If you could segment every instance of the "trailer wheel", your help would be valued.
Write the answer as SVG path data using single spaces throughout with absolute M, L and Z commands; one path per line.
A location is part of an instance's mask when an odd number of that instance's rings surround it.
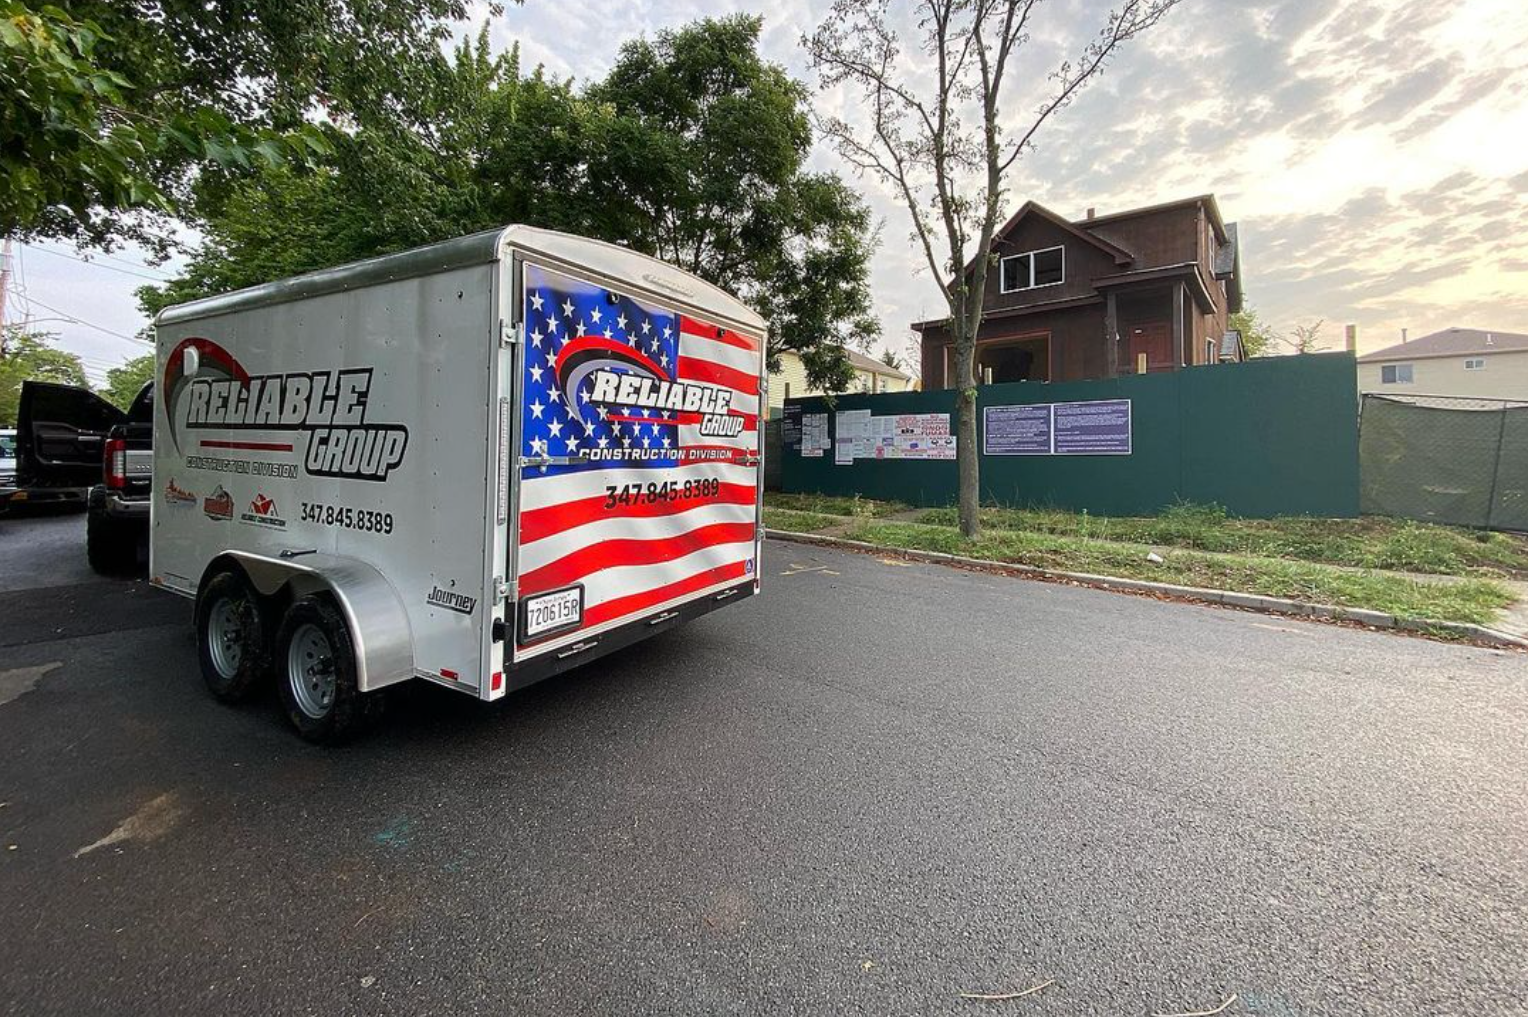
M 121 576 L 133 572 L 137 564 L 137 527 L 110 517 L 92 506 L 88 511 L 86 543 L 87 560 L 93 572 L 105 576 Z
M 327 597 L 305 597 L 294 602 L 284 616 L 276 641 L 275 658 L 281 697 L 289 718 L 302 737 L 316 743 L 336 743 L 360 733 L 380 715 L 384 700 L 380 692 L 362 693 L 358 687 L 356 662 L 352 640 L 344 617 Z
M 230 571 L 213 576 L 197 598 L 196 623 L 200 664 L 205 683 L 214 696 L 224 702 L 236 702 L 246 697 L 269 674 L 269 649 L 262 607 L 258 596 L 241 573 Z

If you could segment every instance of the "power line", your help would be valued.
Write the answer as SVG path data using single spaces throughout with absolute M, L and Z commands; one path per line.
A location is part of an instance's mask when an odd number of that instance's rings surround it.
M 31 302 L 55 313 L 67 320 L 125 340 L 152 347 L 152 342 L 112 330 L 88 321 L 45 303 L 33 297 Z
M 133 271 L 104 264 L 72 254 L 43 247 L 34 246 L 33 249 L 44 253 L 71 260 L 94 267 L 156 282 L 166 282 L 170 281 L 169 277 L 161 275 L 150 275 L 143 272 Z M 124 260 L 123 264 L 133 264 Z M 108 257 L 104 255 L 97 255 L 101 258 Z
M 84 259 L 91 263 L 97 258 L 115 262 L 136 269 L 152 273 L 157 273 L 167 276 L 172 276 L 173 274 L 160 269 L 149 266 L 140 262 L 132 261 L 101 252 L 93 252 L 93 259 Z M 29 245 L 35 249 L 70 256 L 68 252 L 64 252 L 42 247 L 36 244 Z

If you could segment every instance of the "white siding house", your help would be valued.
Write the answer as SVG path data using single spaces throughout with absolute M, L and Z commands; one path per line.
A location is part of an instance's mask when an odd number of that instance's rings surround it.
M 1458 328 L 1451 328 L 1358 357 L 1359 392 L 1386 395 L 1421 395 L 1528 400 L 1528 335 Z
M 845 391 L 852 393 L 904 392 L 914 389 L 915 381 L 908 374 L 891 367 L 880 361 L 848 349 L 847 355 L 854 370 L 854 380 Z M 821 389 L 809 385 L 804 365 L 799 356 L 788 351 L 781 354 L 781 370 L 769 376 L 769 406 L 782 407 L 785 399 L 828 394 Z

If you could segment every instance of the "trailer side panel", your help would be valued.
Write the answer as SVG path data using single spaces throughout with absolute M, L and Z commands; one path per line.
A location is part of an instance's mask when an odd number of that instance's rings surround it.
M 193 595 L 210 561 L 228 549 L 274 557 L 311 552 L 364 561 L 384 576 L 406 609 L 417 671 L 474 691 L 484 688 L 482 645 L 493 596 L 485 537 L 490 531 L 484 462 L 498 396 L 492 369 L 497 350 L 496 263 L 487 263 L 176 320 L 159 326 L 151 575 L 155 584 Z M 187 350 L 194 350 L 195 373 L 187 373 Z

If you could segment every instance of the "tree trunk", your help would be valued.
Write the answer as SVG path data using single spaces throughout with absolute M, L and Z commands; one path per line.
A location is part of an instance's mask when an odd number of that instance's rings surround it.
M 959 505 L 958 514 L 961 533 L 968 538 L 980 536 L 979 505 L 979 449 L 977 445 L 977 389 L 973 386 L 961 389 L 958 397 L 957 418 L 957 467 L 959 486 Z
M 955 340 L 955 386 L 958 390 L 955 433 L 957 444 L 958 512 L 960 530 L 965 537 L 974 538 L 980 535 L 979 504 L 979 449 L 977 443 L 977 396 L 974 366 L 974 337 L 957 334 Z

